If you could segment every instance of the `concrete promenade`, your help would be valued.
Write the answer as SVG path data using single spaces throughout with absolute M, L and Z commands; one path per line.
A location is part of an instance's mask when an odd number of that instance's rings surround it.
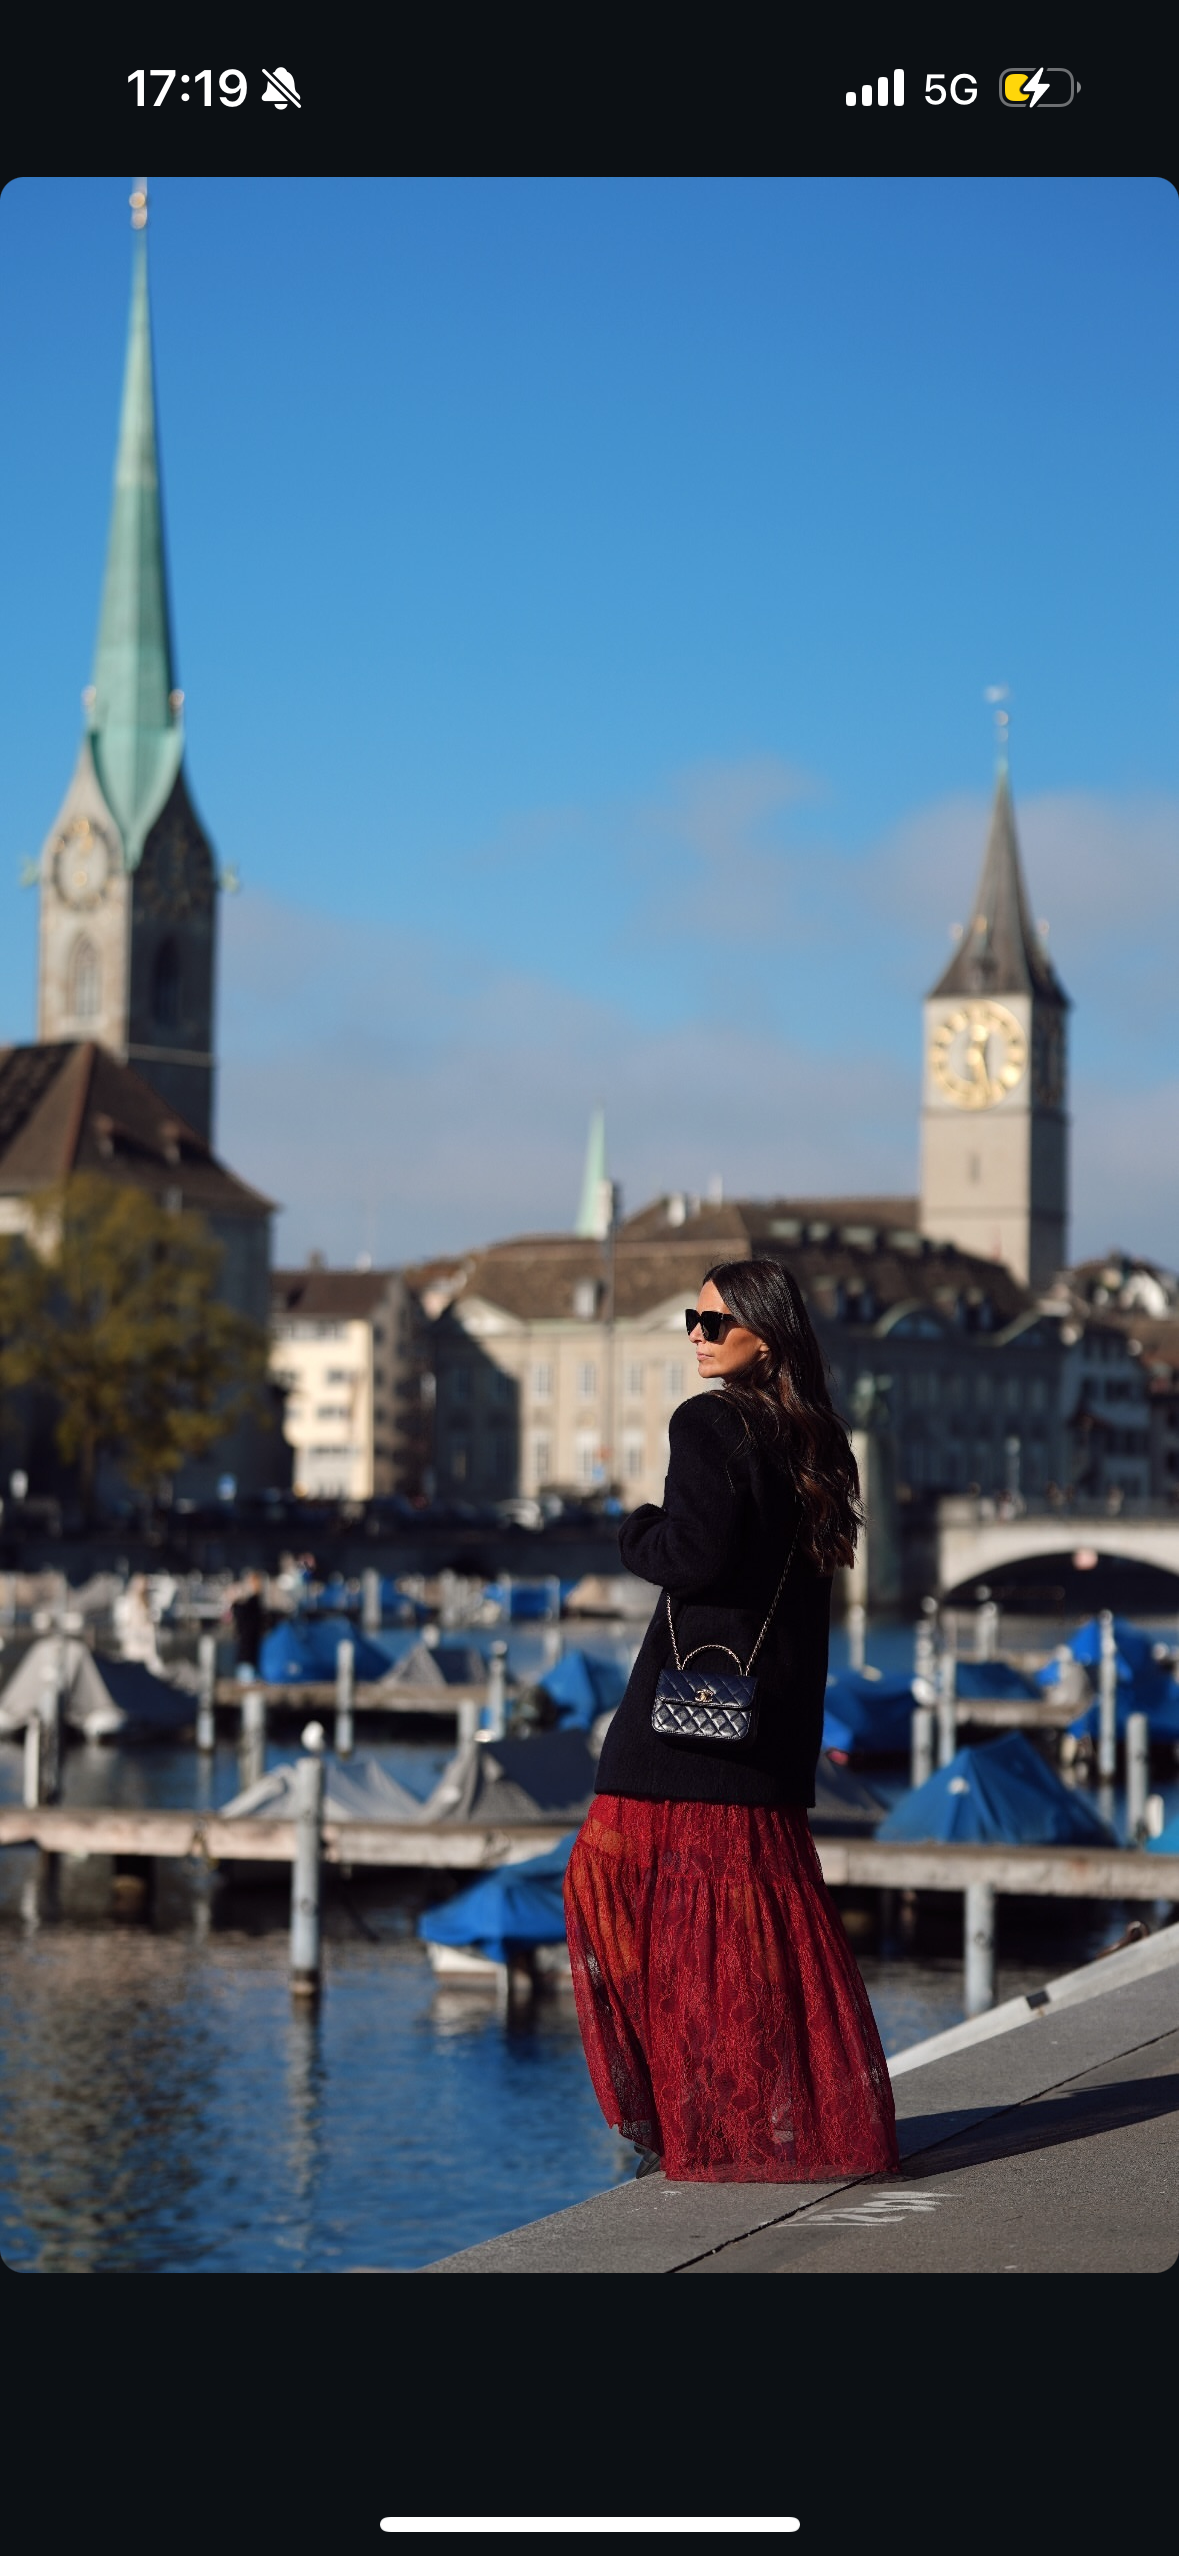
M 902 2163 L 900 2178 L 816 2185 L 675 2185 L 655 2176 L 623 2184 L 580 2205 L 424 2267 L 429 2273 L 516 2272 L 798 2273 L 881 2272 L 1162 2272 L 1179 2258 L 1179 1929 L 1179 1924 L 1063 1977 L 1033 1999 L 1020 1998 L 894 2058 L 892 2065 Z

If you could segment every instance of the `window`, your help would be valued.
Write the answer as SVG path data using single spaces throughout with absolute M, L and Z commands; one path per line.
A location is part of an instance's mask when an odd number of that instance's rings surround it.
M 351 1370 L 333 1368 L 325 1371 L 325 1384 L 329 1386 L 347 1385 L 353 1381 L 353 1375 Z
M 668 1361 L 665 1367 L 665 1389 L 668 1396 L 674 1398 L 682 1394 L 684 1373 L 682 1361 Z
M 75 942 L 71 956 L 69 972 L 69 1009 L 73 1018 L 80 1020 L 96 1018 L 101 1008 L 101 964 L 98 951 L 86 935 L 81 935 Z
M 457 1402 L 470 1402 L 472 1381 L 470 1368 L 464 1365 L 457 1365 L 451 1369 L 450 1380 L 450 1389 L 451 1399 Z
M 541 1362 L 534 1365 L 532 1372 L 532 1385 L 535 1398 L 542 1401 L 551 1399 L 553 1388 L 553 1370 L 550 1362 Z
M 644 1368 L 642 1362 L 629 1362 L 624 1369 L 624 1391 L 627 1397 L 634 1399 L 641 1398 L 644 1384 Z
M 315 1415 L 316 1421 L 346 1421 L 349 1416 L 348 1404 L 325 1404 L 316 1407 Z
M 465 1446 L 457 1446 L 451 1449 L 450 1460 L 450 1468 L 451 1478 L 455 1481 L 465 1481 L 468 1469 L 468 1452 Z
M 573 1307 L 575 1318 L 585 1320 L 592 1320 L 597 1312 L 598 1290 L 597 1282 L 592 1278 L 582 1278 L 575 1282 L 573 1292 Z
M 549 1436 L 538 1436 L 533 1439 L 532 1452 L 532 1467 L 534 1480 L 539 1485 L 548 1481 L 552 1474 L 552 1446 Z
M 508 1403 L 513 1400 L 515 1391 L 515 1379 L 503 1370 L 497 1370 L 494 1377 L 493 1390 L 495 1398 L 499 1403 Z
M 179 1025 L 181 1006 L 181 966 L 179 950 L 174 939 L 170 937 L 159 946 L 153 963 L 151 985 L 151 1009 L 154 1020 L 159 1027 L 174 1028 Z
M 589 1431 L 579 1431 L 575 1438 L 575 1471 L 577 1480 L 585 1485 L 597 1480 L 600 1470 L 597 1435 Z
M 644 1442 L 641 1436 L 633 1433 L 626 1433 L 623 1438 L 623 1471 L 626 1479 L 632 1481 L 641 1476 L 644 1470 Z
M 593 1362 L 582 1362 L 577 1368 L 577 1387 L 580 1398 L 584 1400 L 592 1400 L 597 1394 L 597 1367 Z

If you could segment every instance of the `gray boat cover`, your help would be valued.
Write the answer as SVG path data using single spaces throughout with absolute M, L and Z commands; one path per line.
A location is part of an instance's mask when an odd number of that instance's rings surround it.
M 344 1767 L 329 1759 L 326 1763 L 323 1814 L 327 1820 L 404 1823 L 424 1816 L 420 1800 L 371 1757 L 359 1756 Z M 294 1811 L 294 1766 L 288 1763 L 270 1770 L 256 1782 L 231 1800 L 218 1815 L 222 1817 L 292 1818 Z

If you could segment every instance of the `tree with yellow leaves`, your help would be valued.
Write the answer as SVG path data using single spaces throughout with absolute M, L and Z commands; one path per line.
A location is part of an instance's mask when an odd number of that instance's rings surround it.
M 57 1401 L 56 1442 L 63 1460 L 76 1465 L 83 1506 L 91 1512 L 99 1457 L 115 1460 L 130 1486 L 149 1500 L 189 1460 L 205 1454 L 249 1408 L 265 1413 L 266 1332 L 216 1295 L 222 1250 L 198 1214 L 168 1210 L 147 1192 L 83 1172 L 31 1200 L 28 1232 L 0 1240 L 0 1385 L 37 1388 Z

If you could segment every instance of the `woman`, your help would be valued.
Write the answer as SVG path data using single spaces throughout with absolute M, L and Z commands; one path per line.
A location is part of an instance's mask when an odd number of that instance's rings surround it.
M 832 1571 L 851 1562 L 860 1517 L 855 1459 L 828 1395 L 820 1350 L 794 1278 L 779 1262 L 758 1259 L 712 1268 L 686 1318 L 701 1377 L 721 1387 L 691 1398 L 673 1413 L 664 1504 L 637 1508 L 619 1537 L 625 1566 L 664 1590 L 601 1752 L 595 1799 L 567 1867 L 566 1914 L 579 2021 L 592 2079 L 606 2118 L 641 2150 L 639 2174 L 662 2168 L 672 2180 L 795 2182 L 895 2170 L 898 2160 L 890 2082 L 866 1992 L 820 1870 L 807 1819 L 822 1733 Z M 756 1723 L 743 1743 L 661 1737 L 651 1725 L 659 1673 L 702 1650 L 706 1668 L 745 1667 L 769 1616 L 756 1661 Z

